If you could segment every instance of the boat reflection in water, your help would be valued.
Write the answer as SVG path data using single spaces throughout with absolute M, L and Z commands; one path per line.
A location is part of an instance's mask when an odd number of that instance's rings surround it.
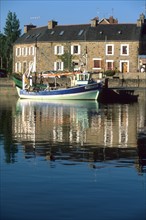
M 95 101 L 48 101 L 18 100 L 17 105 L 17 116 L 14 122 L 14 138 L 19 142 L 23 144 L 25 153 L 25 158 L 28 158 L 36 156 L 43 156 L 47 159 L 66 159 L 72 161 L 93 161 L 91 162 L 124 158 L 128 158 L 132 155 L 136 160 L 138 156 L 137 153 L 137 121 L 135 119 L 137 112 L 136 104 L 132 105 L 115 105 L 99 106 L 99 103 Z
M 86 145 L 88 143 L 87 136 L 87 132 L 93 132 L 95 125 L 98 120 L 99 116 L 99 106 L 98 102 L 94 101 L 71 101 L 67 100 L 59 101 L 44 101 L 22 100 L 18 100 L 17 105 L 17 112 L 19 112 L 15 120 L 15 125 L 14 134 L 16 140 L 24 144 L 25 148 L 25 151 L 30 151 L 35 150 L 39 155 L 43 155 L 48 158 L 54 152 L 56 156 L 58 150 L 60 153 L 60 157 L 73 157 L 69 155 L 74 148 L 78 149 L 78 147 Z M 64 151 L 64 153 L 61 152 Z

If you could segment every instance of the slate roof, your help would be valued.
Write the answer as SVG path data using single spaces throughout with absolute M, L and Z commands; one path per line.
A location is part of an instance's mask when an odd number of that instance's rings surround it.
M 57 25 L 52 29 L 48 29 L 48 26 L 40 27 L 32 29 L 25 34 L 24 34 L 14 43 L 17 44 L 33 43 L 37 40 L 39 42 L 57 42 L 76 41 L 105 41 L 105 38 L 110 41 L 139 41 L 140 37 L 141 29 L 139 26 L 138 28 L 136 24 L 99 24 L 95 27 L 91 27 L 91 25 L 89 24 L 82 24 L 78 25 Z

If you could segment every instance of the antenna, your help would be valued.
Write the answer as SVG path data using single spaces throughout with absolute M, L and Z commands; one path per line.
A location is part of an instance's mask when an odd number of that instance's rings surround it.
M 39 20 L 40 18 L 40 16 L 31 16 L 30 19 L 33 20 Z
M 114 16 L 114 8 L 112 8 L 112 16 Z
M 98 7 L 97 10 L 97 15 L 99 18 L 100 11 Z

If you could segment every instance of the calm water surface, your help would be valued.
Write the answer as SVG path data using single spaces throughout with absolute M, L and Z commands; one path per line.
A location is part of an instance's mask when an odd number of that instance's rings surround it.
M 0 194 L 0 219 L 5 220 L 38 220 L 42 219 L 59 220 L 131 220 L 146 220 L 146 144 L 139 141 L 140 134 L 145 129 L 146 123 L 146 105 L 145 96 L 142 96 L 138 103 L 130 104 L 122 104 L 102 105 L 97 102 L 70 101 L 54 102 L 41 102 L 21 100 L 13 98 L 0 98 L 0 185 L 1 189 Z

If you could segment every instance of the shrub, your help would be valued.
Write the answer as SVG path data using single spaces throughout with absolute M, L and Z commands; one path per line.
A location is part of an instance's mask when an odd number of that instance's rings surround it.
M 103 73 L 107 76 L 114 76 L 115 74 L 115 70 L 107 70 Z

